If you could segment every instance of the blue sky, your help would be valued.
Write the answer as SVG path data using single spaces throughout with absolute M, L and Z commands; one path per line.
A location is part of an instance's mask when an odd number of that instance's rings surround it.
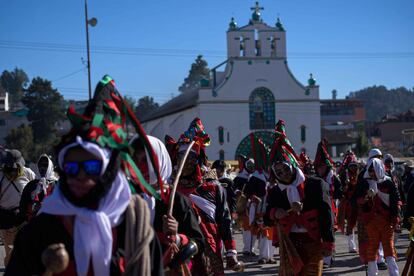
M 122 93 L 137 98 L 147 95 L 153 96 L 157 102 L 163 103 L 178 93 L 177 89 L 187 75 L 191 64 L 198 54 L 203 54 L 211 67 L 226 59 L 226 32 L 230 18 L 234 16 L 239 26 L 246 25 L 251 15 L 250 7 L 254 6 L 254 1 L 240 0 L 163 0 L 140 1 L 134 0 L 89 0 L 89 17 L 97 17 L 98 25 L 90 30 L 92 80 L 93 86 L 106 73 L 112 75 Z M 279 14 L 287 32 L 287 45 L 289 65 L 294 74 L 302 83 L 306 83 L 309 73 L 313 73 L 320 87 L 321 98 L 330 98 L 332 89 L 337 89 L 339 97 L 368 86 L 381 84 L 391 88 L 402 86 L 414 88 L 414 0 L 316 0 L 312 1 L 298 0 L 261 0 L 260 5 L 264 7 L 262 17 L 270 26 L 274 24 Z M 11 70 L 16 66 L 26 71 L 30 78 L 38 76 L 52 80 L 53 84 L 66 98 L 87 99 L 87 73 L 81 58 L 86 59 L 86 44 L 84 20 L 84 0 L 0 0 L 0 70 Z

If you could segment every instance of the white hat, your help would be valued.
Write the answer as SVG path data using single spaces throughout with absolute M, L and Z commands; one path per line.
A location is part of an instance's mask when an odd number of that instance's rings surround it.
M 382 153 L 378 148 L 374 148 L 370 150 L 368 155 L 368 159 L 370 159 L 377 156 L 382 156 Z

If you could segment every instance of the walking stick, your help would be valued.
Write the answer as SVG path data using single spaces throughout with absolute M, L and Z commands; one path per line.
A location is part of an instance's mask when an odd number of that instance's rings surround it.
M 195 142 L 196 141 L 192 141 L 186 151 L 184 156 L 179 165 L 179 169 L 178 169 L 176 177 L 173 183 L 172 191 L 171 192 L 168 206 L 168 210 L 167 212 L 168 216 L 172 216 L 174 200 L 178 184 L 183 168 L 189 153 L 191 149 Z M 191 275 L 191 274 L 188 268 L 185 264 L 183 264 L 178 267 L 180 267 L 180 271 L 185 275 Z M 166 258 L 167 252 L 174 249 L 171 246 L 164 255 L 163 257 Z M 193 254 L 193 255 L 197 253 L 198 249 L 196 245 L 195 246 L 196 250 Z M 166 269 L 168 272 L 170 269 L 168 266 Z M 193 241 L 192 243 L 195 244 Z M 166 262 L 165 259 L 164 262 Z M 191 241 L 190 244 L 191 245 Z
M 184 156 L 179 165 L 179 167 L 175 180 L 174 180 L 172 189 L 169 202 L 168 209 L 168 215 L 172 215 L 173 207 L 174 200 L 178 183 L 184 166 L 186 160 L 191 149 L 195 142 L 196 141 L 192 141 L 186 151 Z

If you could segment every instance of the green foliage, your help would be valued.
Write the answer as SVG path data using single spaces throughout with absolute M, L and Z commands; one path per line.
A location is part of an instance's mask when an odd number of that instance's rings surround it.
M 50 81 L 38 77 L 33 79 L 29 87 L 25 92 L 22 101 L 28 109 L 28 113 L 27 118 L 31 123 L 33 133 L 34 141 L 41 144 L 48 144 L 55 140 L 56 136 L 56 127 L 57 123 L 65 119 L 63 96 L 55 89 L 53 89 Z
M 16 106 L 20 102 L 24 92 L 23 92 L 29 81 L 27 74 L 21 69 L 16 68 L 12 71 L 4 70 L 0 77 L 0 84 L 5 91 L 9 93 L 10 101 L 10 106 Z
M 334 89 L 332 91 L 332 99 L 335 100 L 337 99 L 337 91 L 338 90 Z
M 136 106 L 137 102 L 133 97 L 128 96 L 124 96 L 124 100 L 128 103 L 132 110 L 134 110 Z
M 384 86 L 371 86 L 373 87 L 368 87 L 355 92 L 351 92 L 347 98 L 354 99 L 358 99 L 363 101 L 368 121 L 378 121 L 387 114 L 393 114 L 405 112 L 414 106 L 414 89 L 410 90 L 404 87 L 397 88 L 393 89 L 388 89 Z
M 359 128 L 358 133 L 356 144 L 355 152 L 357 156 L 365 156 L 368 154 L 369 146 L 369 142 L 365 132 L 363 128 Z
M 198 55 L 195 61 L 191 66 L 188 77 L 184 79 L 184 83 L 179 87 L 179 91 L 183 93 L 185 93 L 193 90 L 200 87 L 200 80 L 203 79 L 209 79 L 209 70 L 207 62 L 204 60 L 202 55 Z
M 140 120 L 144 117 L 143 116 L 148 114 L 154 111 L 159 108 L 159 104 L 154 101 L 153 97 L 148 96 L 144 96 L 137 101 L 137 105 L 135 109 L 135 112 L 138 119 Z
M 33 151 L 33 135 L 31 127 L 27 125 L 23 124 L 19 126 L 19 127 L 11 129 L 9 133 L 5 138 L 6 148 L 13 149 L 18 149 L 22 154 L 26 161 L 27 160 L 31 160 L 33 156 L 31 155 Z

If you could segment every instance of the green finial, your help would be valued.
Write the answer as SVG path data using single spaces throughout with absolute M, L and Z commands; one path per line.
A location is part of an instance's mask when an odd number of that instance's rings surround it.
M 277 18 L 276 27 L 277 27 L 279 31 L 285 31 L 285 30 L 282 23 L 281 22 L 279 17 Z
M 255 6 L 250 9 L 254 11 L 252 15 L 252 21 L 261 21 L 261 17 L 260 19 L 261 14 L 260 11 L 263 10 L 264 10 L 264 8 L 259 6 L 259 2 L 257 0 Z
M 235 30 L 237 27 L 237 21 L 236 23 L 233 16 L 231 19 L 231 22 L 229 24 L 229 29 L 231 30 Z
M 317 81 L 313 78 L 313 74 L 311 73 L 310 72 L 310 76 L 308 80 L 308 85 L 311 86 L 315 86 L 316 82 Z

